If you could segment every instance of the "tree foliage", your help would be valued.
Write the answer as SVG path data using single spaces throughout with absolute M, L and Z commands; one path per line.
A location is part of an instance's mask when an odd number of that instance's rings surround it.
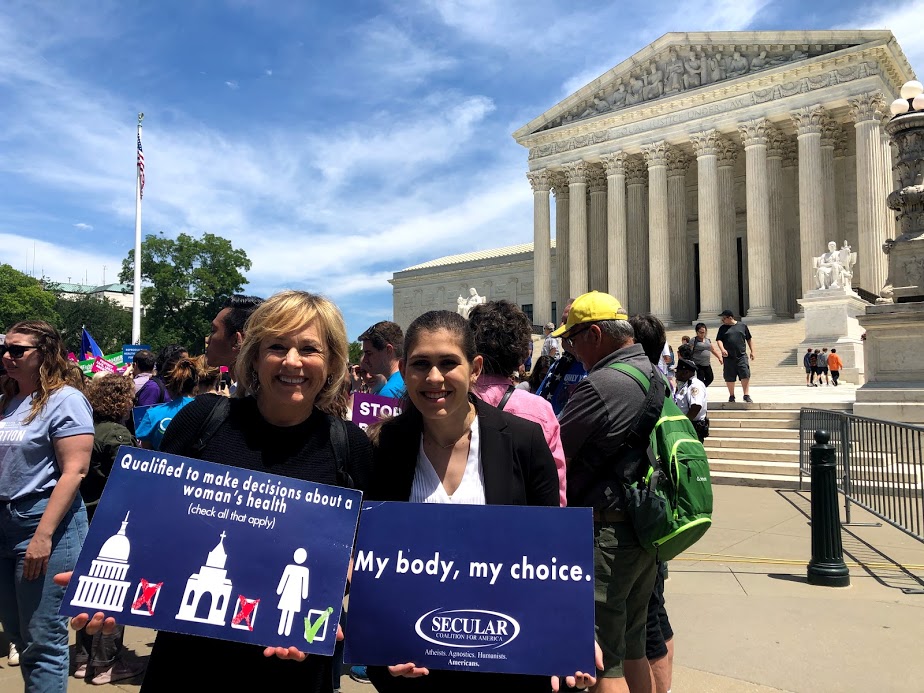
M 75 299 L 58 297 L 55 305 L 59 318 L 57 326 L 68 349 L 76 354 L 82 359 L 84 355 L 80 353 L 82 330 L 84 326 L 93 337 L 105 355 L 121 351 L 123 345 L 131 343 L 132 314 L 117 303 L 104 297 L 86 295 Z
M 15 269 L 7 264 L 0 264 L 0 334 L 12 325 L 23 320 L 45 320 L 52 324 L 57 324 L 58 317 L 55 311 L 55 296 L 44 290 L 41 282 Z
M 142 320 L 142 341 L 156 349 L 171 343 L 183 344 L 194 354 L 204 351 L 204 339 L 209 333 L 210 323 L 219 310 L 224 299 L 231 294 L 240 293 L 247 281 L 243 273 L 251 268 L 251 263 L 243 250 L 233 248 L 229 240 L 205 232 L 200 240 L 182 232 L 174 239 L 166 237 L 162 234 L 145 236 L 141 250 L 143 288 L 141 294 L 144 313 Z M 123 260 L 120 281 L 130 283 L 134 281 L 134 251 Z
M 362 342 L 354 341 L 349 344 L 349 362 L 352 364 L 359 364 L 363 354 L 362 351 Z

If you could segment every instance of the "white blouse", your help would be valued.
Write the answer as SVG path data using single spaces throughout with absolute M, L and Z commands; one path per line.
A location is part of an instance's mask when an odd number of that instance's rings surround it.
M 478 420 L 476 416 L 471 427 L 470 449 L 462 479 L 458 487 L 451 496 L 447 493 L 424 450 L 423 435 L 421 439 L 409 502 L 452 504 L 485 505 L 484 480 L 483 469 L 480 458 L 480 438 Z

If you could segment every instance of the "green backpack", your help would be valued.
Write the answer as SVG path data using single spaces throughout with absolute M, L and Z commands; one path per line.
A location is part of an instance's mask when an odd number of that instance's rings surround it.
M 648 440 L 649 467 L 643 481 L 626 488 L 627 511 L 643 548 L 656 555 L 660 561 L 668 561 L 690 547 L 704 535 L 712 523 L 713 497 L 707 456 L 691 422 L 662 387 L 652 387 L 649 377 L 633 366 L 623 363 L 615 363 L 608 366 L 633 378 L 646 393 L 645 403 L 628 437 L 640 441 Z M 658 404 L 658 393 L 662 393 L 663 403 Z

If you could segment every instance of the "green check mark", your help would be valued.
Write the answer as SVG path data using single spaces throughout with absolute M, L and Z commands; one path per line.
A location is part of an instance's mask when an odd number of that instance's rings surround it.
M 313 643 L 316 635 L 326 622 L 333 611 L 333 607 L 329 607 L 328 609 L 320 614 L 313 624 L 312 623 L 309 616 L 304 617 L 305 626 L 304 637 L 308 643 Z

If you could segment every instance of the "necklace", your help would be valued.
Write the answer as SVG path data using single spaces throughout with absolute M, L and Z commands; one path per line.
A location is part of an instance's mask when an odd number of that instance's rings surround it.
M 430 434 L 426 434 L 427 439 L 436 446 L 441 449 L 448 449 L 453 447 L 463 438 L 468 435 L 471 431 L 470 425 L 460 436 L 450 443 L 445 445 L 440 443 Z

